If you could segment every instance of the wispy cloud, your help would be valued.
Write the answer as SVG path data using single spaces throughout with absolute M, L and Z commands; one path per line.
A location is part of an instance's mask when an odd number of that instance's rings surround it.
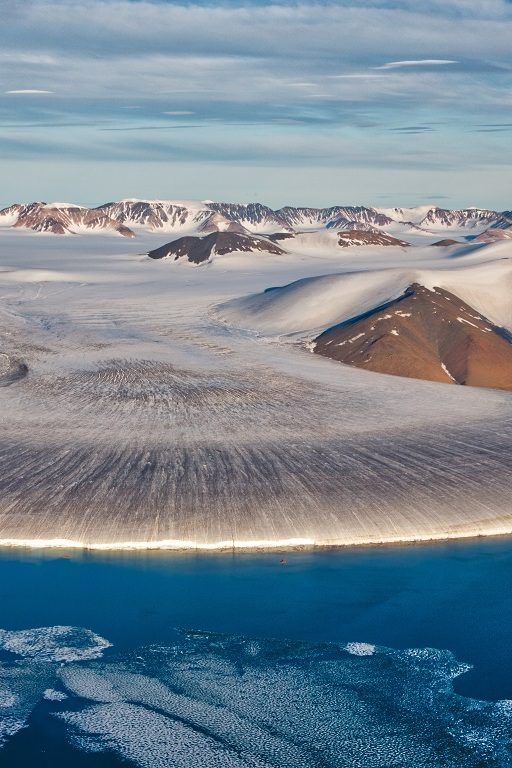
M 318 87 L 316 83 L 310 82 L 289 82 L 285 84 L 290 87 L 307 88 L 314 88 Z
M 459 62 L 455 60 L 439 59 L 421 59 L 417 60 L 409 60 L 393 61 L 374 67 L 374 69 L 383 70 L 393 70 L 405 68 L 424 67 L 433 67 L 458 64 Z
M 20 65 L 34 65 L 53 66 L 57 64 L 56 60 L 53 56 L 46 54 L 35 54 L 30 52 L 18 51 L 11 51 L 9 52 L 0 52 L 0 62 L 5 63 L 12 63 Z
M 501 0 L 433 0 L 422 5 L 415 0 L 186 0 L 41 0 L 0 0 L 4 12 L 0 29 L 0 137 L 4 156 L 17 162 L 25 157 L 59 160 L 75 156 L 81 163 L 118 158 L 125 168 L 143 162 L 184 162 L 192 176 L 200 176 L 208 156 L 228 165 L 243 162 L 271 166 L 291 179 L 291 168 L 346 167 L 404 167 L 424 177 L 430 167 L 446 174 L 465 165 L 488 167 L 508 162 L 509 116 L 512 109 L 512 3 Z M 13 126 L 22 126 L 22 140 Z M 435 179 L 429 189 L 442 187 Z
M 146 131 L 160 131 L 179 130 L 200 128 L 204 128 L 205 126 L 198 124 L 163 125 L 145 125 L 123 126 L 101 127 L 97 130 L 110 132 L 115 131 L 120 131 L 124 132 L 129 131 L 133 132 Z
M 361 79 L 365 80 L 370 79 L 381 79 L 386 76 L 383 74 L 379 74 L 373 73 L 367 72 L 369 73 L 355 73 L 345 74 L 327 75 L 327 79 Z
M 416 125 L 410 126 L 391 127 L 387 130 L 398 133 L 407 134 L 411 134 L 430 133 L 435 130 L 432 126 Z
M 5 91 L 6 94 L 11 95 L 35 95 L 54 94 L 55 92 L 50 90 L 36 89 L 14 89 Z

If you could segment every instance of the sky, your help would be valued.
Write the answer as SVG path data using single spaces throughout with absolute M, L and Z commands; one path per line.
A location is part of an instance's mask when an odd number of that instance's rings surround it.
M 445 207 L 477 206 L 512 209 L 512 2 L 505 0 L 343 0 L 332 2 L 163 0 L 0 0 L 0 205 L 35 200 L 64 200 L 90 205 L 121 198 L 200 199 L 299 205 L 367 204 L 381 206 L 435 204 Z

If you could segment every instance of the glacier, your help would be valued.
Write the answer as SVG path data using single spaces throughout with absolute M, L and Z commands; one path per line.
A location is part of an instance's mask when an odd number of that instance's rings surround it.
M 453 249 L 345 248 L 342 254 L 329 247 L 283 255 L 231 254 L 204 266 L 151 261 L 143 254 L 162 238 L 146 232 L 137 243 L 100 235 L 72 239 L 4 229 L 0 234 L 0 383 L 2 426 L 0 433 L 0 543 L 12 546 L 201 549 L 331 546 L 410 541 L 511 533 L 512 521 L 509 498 L 512 473 L 512 397 L 505 392 L 438 385 L 365 372 L 310 355 L 306 349 L 313 329 L 397 292 L 413 274 L 447 286 L 492 319 L 510 329 L 510 244 L 466 245 Z

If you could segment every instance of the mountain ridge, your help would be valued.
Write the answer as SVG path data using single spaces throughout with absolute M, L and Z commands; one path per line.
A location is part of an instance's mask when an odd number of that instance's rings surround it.
M 90 208 L 71 203 L 50 203 L 39 201 L 26 204 L 16 203 L 0 210 L 0 228 L 27 228 L 39 233 L 64 234 L 83 234 L 89 232 L 110 232 L 126 237 L 135 237 L 138 231 L 181 235 L 224 230 L 233 224 L 242 232 L 257 235 L 269 235 L 279 233 L 296 233 L 330 229 L 368 231 L 375 229 L 391 236 L 454 234 L 469 240 L 491 230 L 505 231 L 512 226 L 512 210 L 499 211 L 483 208 L 448 209 L 435 206 L 419 206 L 415 208 L 384 208 L 356 205 L 338 205 L 326 207 L 286 206 L 275 209 L 258 202 L 245 203 L 181 200 L 148 200 L 128 199 L 109 202 Z

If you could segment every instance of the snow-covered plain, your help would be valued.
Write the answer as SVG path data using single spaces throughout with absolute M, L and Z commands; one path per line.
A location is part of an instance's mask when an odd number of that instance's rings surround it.
M 510 494 L 512 475 L 512 396 L 506 392 L 441 385 L 365 372 L 308 353 L 307 345 L 316 331 L 396 296 L 414 280 L 454 292 L 488 318 L 512 330 L 512 244 L 462 245 L 449 248 L 334 248 L 328 243 L 281 256 L 231 254 L 204 266 L 150 260 L 142 254 L 162 243 L 162 235 L 141 234 L 135 241 L 99 235 L 70 238 L 8 230 L 0 231 L 0 385 L 1 430 L 0 435 L 0 541 L 5 545 L 105 547 L 215 548 L 374 543 L 512 533 Z M 265 289 L 292 284 L 289 288 L 262 293 Z

